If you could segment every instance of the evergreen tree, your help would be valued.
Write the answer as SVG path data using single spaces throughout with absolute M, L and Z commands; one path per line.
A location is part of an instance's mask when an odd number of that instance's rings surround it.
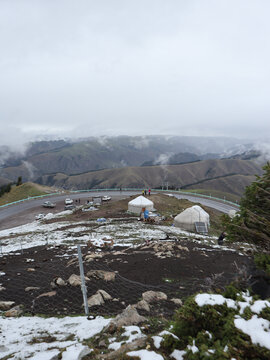
M 18 186 L 22 185 L 22 178 L 20 175 L 17 180 L 16 186 Z
M 255 181 L 251 185 L 246 188 L 245 193 L 240 203 L 240 207 L 239 216 L 234 217 L 231 221 L 228 216 L 224 217 L 224 223 L 228 237 L 233 241 L 237 241 L 250 242 L 265 250 L 270 251 L 270 164 L 269 162 L 263 167 L 264 173 L 262 176 L 257 176 Z

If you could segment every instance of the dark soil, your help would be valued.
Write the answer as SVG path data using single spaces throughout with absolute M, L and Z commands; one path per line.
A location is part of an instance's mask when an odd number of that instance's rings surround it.
M 115 300 L 106 301 L 104 305 L 90 308 L 90 314 L 111 315 L 119 312 L 129 304 L 134 304 L 142 298 L 142 293 L 148 290 L 163 291 L 171 298 L 184 298 L 199 291 L 223 289 L 228 284 L 238 278 L 237 269 L 250 269 L 253 261 L 247 256 L 240 256 L 236 252 L 213 249 L 204 245 L 191 242 L 187 240 L 173 242 L 174 246 L 173 256 L 161 259 L 156 256 L 151 243 L 147 246 L 126 249 L 114 247 L 110 250 L 100 249 L 98 253 L 104 257 L 88 262 L 84 261 L 84 270 L 85 274 L 90 270 L 99 269 L 118 272 L 114 281 L 91 280 L 86 282 L 88 297 L 95 294 L 97 290 L 102 289 L 109 293 Z M 12 254 L 0 258 L 0 272 L 6 274 L 0 276 L 0 285 L 7 289 L 0 291 L 0 300 L 15 301 L 16 305 L 23 304 L 26 312 L 50 315 L 83 314 L 83 299 L 80 286 L 75 287 L 68 285 L 61 287 L 52 288 L 51 283 L 58 277 L 67 280 L 71 274 L 80 274 L 77 257 L 77 249 L 64 246 L 57 247 L 38 247 L 27 250 L 22 254 Z M 152 306 L 152 315 L 157 315 L 171 316 L 176 307 L 172 301 L 164 301 Z M 83 256 L 92 253 L 89 248 L 82 247 Z M 25 288 L 32 286 L 40 288 L 26 292 Z M 187 247 L 189 251 L 178 249 L 177 245 Z M 49 292 L 52 296 L 38 296 Z M 69 265 L 71 259 L 75 259 L 73 264 Z M 159 242 L 166 245 L 166 240 Z

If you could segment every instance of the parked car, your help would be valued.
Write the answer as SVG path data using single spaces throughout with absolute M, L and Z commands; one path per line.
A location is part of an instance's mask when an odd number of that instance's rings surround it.
M 44 218 L 45 216 L 45 214 L 41 213 L 35 216 L 36 221 L 37 220 L 40 220 Z
M 45 201 L 42 205 L 43 207 L 48 208 L 53 208 L 57 205 L 56 204 L 49 201 Z
M 102 201 L 107 201 L 111 200 L 111 197 L 110 196 L 106 196 L 106 195 L 102 197 Z
M 69 204 L 65 206 L 65 210 L 72 210 L 76 208 L 76 206 L 72 204 Z
M 68 205 L 69 205 L 73 204 L 73 200 L 69 198 L 66 198 L 65 200 L 65 204 Z

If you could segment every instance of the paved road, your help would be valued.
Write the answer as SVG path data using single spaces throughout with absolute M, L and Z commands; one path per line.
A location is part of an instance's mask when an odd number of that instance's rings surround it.
M 33 200 L 29 200 L 16 204 L 11 205 L 6 207 L 0 208 L 0 229 L 6 228 L 26 223 L 34 220 L 34 214 L 41 212 L 59 212 L 64 210 L 64 201 L 68 196 L 74 200 L 79 199 L 81 200 L 81 204 L 93 196 L 101 196 L 106 195 L 110 196 L 115 200 L 127 197 L 136 194 L 140 195 L 141 193 L 137 191 L 105 191 L 103 192 L 87 192 L 71 194 L 55 195 Z M 224 213 L 228 213 L 232 209 L 237 209 L 235 206 L 225 203 L 209 199 L 191 195 L 181 194 L 174 194 L 172 195 L 180 199 L 187 199 L 193 202 L 202 204 L 218 210 Z M 49 209 L 41 208 L 43 201 L 51 201 L 57 204 L 54 209 Z
M 236 210 L 239 208 L 236 206 L 234 206 L 225 202 L 214 200 L 208 198 L 204 198 L 197 196 L 182 194 L 173 194 L 176 198 L 181 199 L 186 199 L 192 202 L 199 203 L 201 204 L 215 209 L 226 214 L 228 214 L 230 210 Z

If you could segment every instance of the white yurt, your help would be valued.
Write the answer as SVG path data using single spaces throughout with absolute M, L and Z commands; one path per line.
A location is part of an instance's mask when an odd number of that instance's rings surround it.
M 174 225 L 188 231 L 196 231 L 195 222 L 201 222 L 205 223 L 205 224 L 208 229 L 210 225 L 210 221 L 209 214 L 199 206 L 195 205 L 189 208 L 188 208 L 179 214 L 174 218 Z
M 132 213 L 140 214 L 142 210 L 142 209 L 146 209 L 150 211 L 154 210 L 154 206 L 153 202 L 143 196 L 138 196 L 138 197 L 132 200 L 128 203 L 128 211 Z
M 237 212 L 236 210 L 232 209 L 230 210 L 229 210 L 228 214 L 230 218 L 234 218 L 236 216 Z

